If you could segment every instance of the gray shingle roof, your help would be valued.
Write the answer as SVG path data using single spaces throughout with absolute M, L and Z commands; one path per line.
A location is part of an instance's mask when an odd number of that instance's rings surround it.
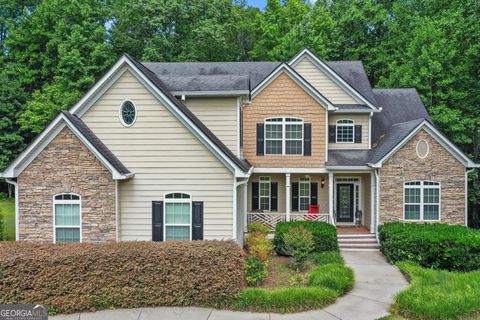
M 162 81 L 156 75 L 156 74 L 139 62 L 130 56 L 126 55 L 127 57 L 159 90 L 169 98 L 171 102 L 175 104 L 175 105 L 189 120 L 193 122 L 198 129 L 215 145 L 231 160 L 240 168 L 247 173 L 251 166 L 248 162 L 241 160 L 236 156 L 233 153 L 230 149 L 197 118 L 183 103 L 173 96 Z
M 123 164 L 103 143 L 91 130 L 81 119 L 67 111 L 62 111 L 62 113 L 75 127 L 95 148 L 120 174 L 125 175 L 132 174 Z

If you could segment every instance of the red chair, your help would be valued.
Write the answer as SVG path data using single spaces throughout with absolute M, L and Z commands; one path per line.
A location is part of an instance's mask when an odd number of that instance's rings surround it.
M 309 205 L 308 214 L 308 215 L 306 218 L 307 221 L 318 221 L 319 214 L 320 210 L 320 206 L 318 205 Z

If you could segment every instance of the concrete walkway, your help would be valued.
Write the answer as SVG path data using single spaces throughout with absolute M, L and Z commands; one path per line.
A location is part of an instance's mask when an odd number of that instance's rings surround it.
M 408 284 L 398 269 L 388 264 L 380 252 L 370 251 L 347 251 L 342 253 L 347 263 L 354 271 L 356 279 L 355 288 L 346 295 L 338 299 L 336 303 L 323 309 L 300 313 L 283 315 L 279 314 L 237 312 L 204 308 L 178 307 L 168 307 L 110 310 L 97 312 L 54 316 L 49 319 L 63 320 L 175 320 L 290 320 L 371 320 L 388 315 L 388 308 L 393 302 L 393 298 L 396 293 L 406 288 Z

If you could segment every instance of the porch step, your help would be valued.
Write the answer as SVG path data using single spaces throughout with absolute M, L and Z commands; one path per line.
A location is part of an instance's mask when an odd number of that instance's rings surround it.
M 369 234 L 342 234 L 338 235 L 338 241 L 340 250 L 351 251 L 379 251 L 379 245 L 375 236 L 375 234 Z

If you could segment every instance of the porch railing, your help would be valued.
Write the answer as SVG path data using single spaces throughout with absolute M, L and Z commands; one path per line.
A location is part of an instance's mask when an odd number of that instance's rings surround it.
M 247 213 L 247 225 L 254 223 L 260 223 L 268 227 L 272 232 L 275 230 L 276 224 L 280 222 L 287 221 L 287 213 L 277 213 L 271 212 L 261 213 Z M 322 221 L 328 223 L 332 223 L 330 214 L 326 213 L 313 214 L 311 213 L 290 213 L 289 217 L 289 221 Z

